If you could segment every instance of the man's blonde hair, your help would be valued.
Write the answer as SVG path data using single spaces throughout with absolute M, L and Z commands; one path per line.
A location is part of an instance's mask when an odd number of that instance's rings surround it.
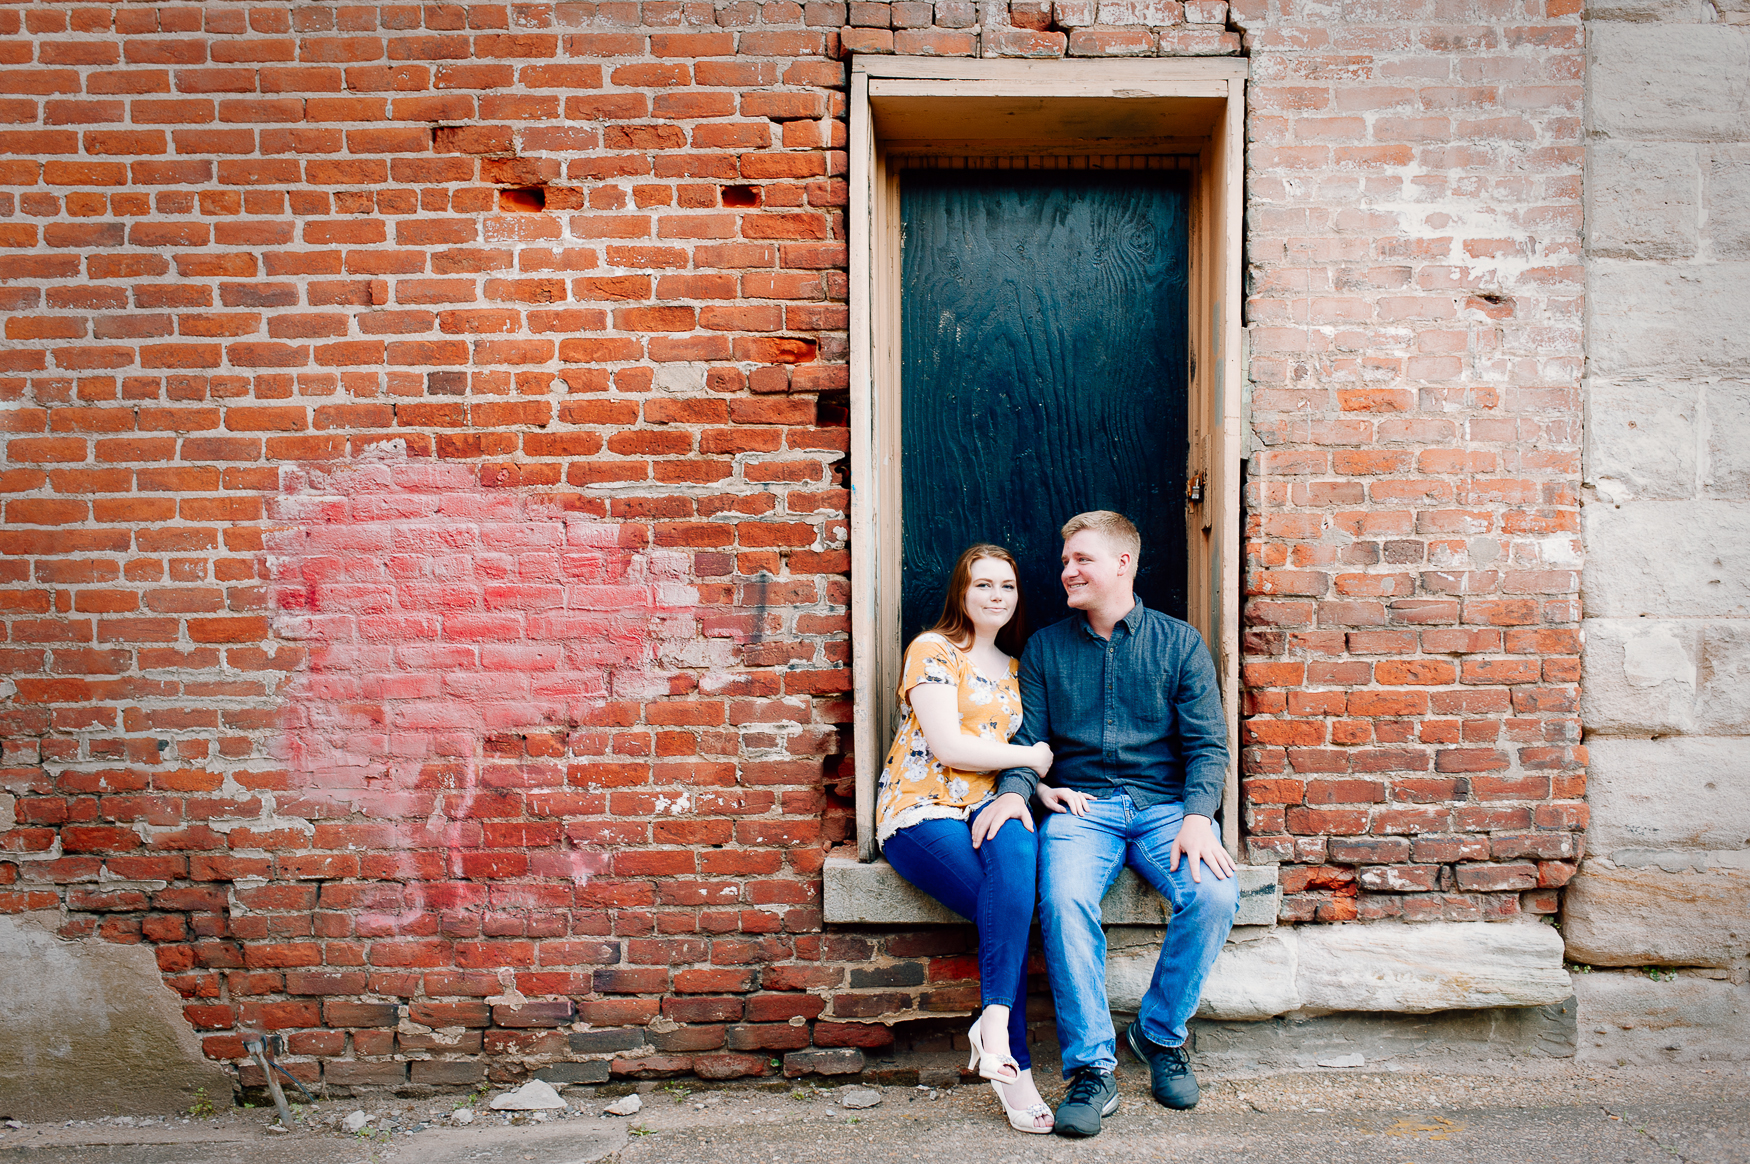
M 1061 530 L 1061 536 L 1064 541 L 1085 530 L 1091 530 L 1104 536 L 1114 551 L 1121 555 L 1127 553 L 1132 557 L 1133 567 L 1140 557 L 1141 538 L 1134 524 L 1122 514 L 1107 510 L 1097 510 L 1078 514 L 1065 523 Z

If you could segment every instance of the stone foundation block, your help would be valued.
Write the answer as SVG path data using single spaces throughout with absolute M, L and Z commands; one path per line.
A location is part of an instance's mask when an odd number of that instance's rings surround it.
M 1583 514 L 1588 567 L 1582 580 L 1586 610 L 1600 617 L 1633 619 L 1652 611 L 1664 618 L 1718 619 L 1720 611 L 1750 608 L 1750 507 L 1732 502 L 1704 500 L 1648 500 L 1622 506 L 1588 505 Z M 1742 347 L 1742 358 L 1750 363 L 1750 328 L 1734 343 Z M 1696 553 L 1697 546 L 1708 546 L 1705 557 Z M 1672 317 L 1673 341 L 1679 321 Z
M 1617 864 L 1672 864 L 1668 861 L 1638 859 L 1637 854 L 1669 853 L 1687 866 L 1707 867 L 1709 852 L 1745 851 L 1750 833 L 1750 763 L 1742 738 L 1709 738 L 1619 739 L 1604 737 L 1590 740 L 1588 793 L 1593 815 L 1586 841 L 1587 854 L 1607 858 Z
M 1729 870 L 1671 873 L 1655 867 L 1623 868 L 1588 862 L 1567 886 L 1562 921 L 1568 959 L 1576 962 L 1604 966 L 1674 966 L 1727 967 L 1750 953 L 1750 871 Z
M 1638 259 L 1678 259 L 1693 256 L 1698 242 L 1699 148 L 1689 143 L 1639 142 L 1600 142 L 1589 151 L 1589 253 Z
M 1750 109 L 1750 30 L 1719 24 L 1690 25 L 1592 22 L 1589 27 L 1588 100 L 1592 132 L 1612 138 L 1703 141 L 1736 139 L 1742 135 Z
M 1584 1061 L 1645 1063 L 1750 1060 L 1750 986 L 1690 975 L 1656 979 L 1640 971 L 1608 971 L 1574 975 L 1580 1010 L 1578 1058 Z

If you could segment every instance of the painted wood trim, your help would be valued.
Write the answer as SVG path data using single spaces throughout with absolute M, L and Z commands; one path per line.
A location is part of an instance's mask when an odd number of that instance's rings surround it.
M 850 418 L 851 548 L 852 598 L 850 604 L 853 683 L 853 747 L 856 772 L 855 815 L 859 861 L 870 861 L 875 856 L 874 815 L 878 748 L 876 687 L 877 681 L 878 602 L 865 597 L 878 595 L 877 578 L 879 548 L 874 526 L 874 482 L 864 471 L 873 464 L 875 415 L 872 398 L 872 317 L 870 306 L 873 251 L 870 238 L 874 150 L 866 76 L 853 75 L 850 88 L 849 193 Z
M 874 275 L 873 407 L 876 437 L 888 434 L 891 439 L 877 441 L 876 533 L 882 547 L 879 571 L 880 621 L 876 627 L 877 683 L 874 719 L 879 734 L 876 766 L 884 762 L 886 748 L 899 728 L 897 690 L 903 658 L 899 632 L 902 562 L 902 447 L 899 439 L 902 417 L 900 317 L 902 272 L 902 229 L 899 170 L 890 167 L 880 140 L 875 141 L 873 241 L 876 261 Z
M 1055 169 L 1120 169 L 1096 164 L 1100 159 L 1154 154 L 1165 157 L 1195 157 L 1205 146 L 1207 138 L 1116 138 L 1077 142 L 1046 137 L 1029 143 L 1024 150 L 1012 142 L 964 139 L 885 139 L 882 144 L 889 156 L 898 159 L 935 158 L 947 159 L 962 158 L 973 159 L 1027 158 L 1047 149 L 1059 156 L 1088 161 L 1084 166 L 1048 167 Z M 1014 165 L 1007 168 L 1021 169 L 1046 167 Z
M 1040 83 L 1021 78 L 939 79 L 871 77 L 868 82 L 871 97 L 971 97 L 1051 99 L 1084 98 L 1128 99 L 1166 97 L 1200 97 L 1223 98 L 1227 96 L 1229 81 L 1224 77 L 1139 79 L 1129 84 L 1109 77 L 1065 79 L 1051 85 L 1049 93 L 1040 93 Z M 1135 84 L 1148 84 L 1150 89 L 1136 89 Z M 1167 89 L 1171 92 L 1155 92 L 1154 89 Z
M 1249 62 L 1241 58 L 1182 57 L 1121 60 L 1053 61 L 860 55 L 853 58 L 852 72 L 874 78 L 904 78 L 940 82 L 967 80 L 1009 81 L 1027 84 L 1027 95 L 1045 97 L 1083 95 L 1058 91 L 1057 85 L 1086 83 L 1093 77 L 1121 88 L 1134 88 L 1139 84 L 1243 79 L 1249 76 Z M 1173 92 L 1163 91 L 1147 95 L 1172 96 Z
M 1229 548 L 1221 564 L 1222 650 L 1227 662 L 1223 680 L 1230 751 L 1229 770 L 1224 793 L 1227 847 L 1236 860 L 1241 859 L 1240 835 L 1242 828 L 1239 788 L 1239 741 L 1241 568 L 1244 550 L 1243 511 L 1240 492 L 1241 463 L 1244 452 L 1244 384 L 1248 372 L 1243 362 L 1244 164 L 1246 78 L 1242 75 L 1231 78 L 1226 113 L 1226 133 L 1218 136 L 1223 148 L 1222 198 L 1225 218 L 1220 240 L 1224 253 L 1223 317 L 1221 321 L 1222 361 L 1228 381 L 1222 425 L 1223 462 L 1226 470 L 1223 495 L 1223 529 Z

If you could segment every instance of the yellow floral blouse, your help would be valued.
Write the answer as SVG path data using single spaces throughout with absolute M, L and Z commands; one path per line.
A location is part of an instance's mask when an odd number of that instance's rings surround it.
M 997 773 L 959 770 L 945 766 L 931 753 L 908 696 L 919 684 L 943 684 L 957 687 L 962 731 L 996 742 L 1008 742 L 1023 721 L 1016 660 L 1011 659 L 1000 681 L 987 677 L 968 657 L 940 634 L 926 633 L 916 637 L 906 651 L 903 674 L 897 690 L 903 719 L 880 775 L 876 811 L 878 840 L 884 842 L 895 832 L 925 819 L 949 818 L 967 820 L 995 789 Z

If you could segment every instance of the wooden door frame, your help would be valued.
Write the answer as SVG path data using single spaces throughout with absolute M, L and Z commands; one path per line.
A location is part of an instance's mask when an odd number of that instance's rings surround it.
M 857 56 L 852 62 L 849 137 L 851 524 L 851 612 L 858 859 L 873 860 L 876 779 L 893 731 L 894 689 L 900 669 L 900 317 L 899 160 L 910 153 L 976 158 L 981 166 L 1028 165 L 1027 158 L 1063 158 L 1070 167 L 1101 168 L 1140 153 L 1191 158 L 1189 334 L 1189 480 L 1202 482 L 1200 500 L 1186 503 L 1188 620 L 1204 634 L 1215 658 L 1227 721 L 1230 761 L 1223 801 L 1227 849 L 1239 860 L 1238 717 L 1241 417 L 1241 291 L 1245 61 L 1233 58 L 1167 58 L 1082 62 Z

